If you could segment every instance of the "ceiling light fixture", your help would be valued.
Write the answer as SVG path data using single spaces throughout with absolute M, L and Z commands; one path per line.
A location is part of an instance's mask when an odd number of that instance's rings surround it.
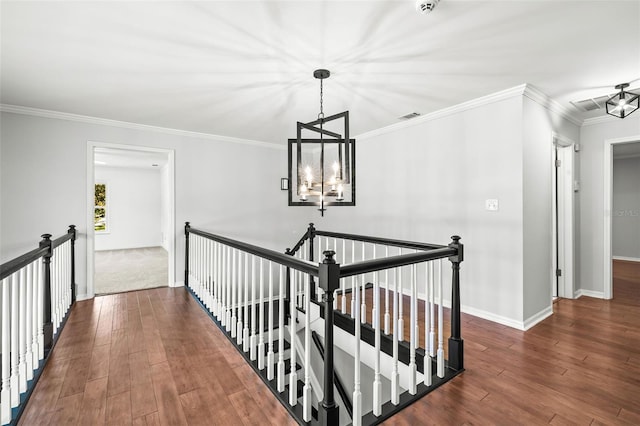
M 616 85 L 615 88 L 620 90 L 618 93 L 610 97 L 606 102 L 606 112 L 611 115 L 622 119 L 624 118 L 638 109 L 640 105 L 640 95 L 623 90 L 628 87 L 629 83 Z
M 297 122 L 297 138 L 288 140 L 288 177 L 290 182 L 294 182 L 292 178 L 295 176 L 295 185 L 291 184 L 288 189 L 289 201 L 289 206 L 307 206 L 312 205 L 319 206 L 319 210 L 324 217 L 325 206 L 355 206 L 355 139 L 349 139 L 349 112 L 345 111 L 325 118 L 323 107 L 323 81 L 330 76 L 330 71 L 325 69 L 314 70 L 313 76 L 320 81 L 320 111 L 316 120 L 306 123 Z M 310 131 L 319 134 L 319 138 L 302 138 L 303 130 Z

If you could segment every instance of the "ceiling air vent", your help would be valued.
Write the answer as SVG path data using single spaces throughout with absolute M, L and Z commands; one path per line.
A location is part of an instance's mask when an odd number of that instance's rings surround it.
M 401 120 L 407 120 L 415 118 L 421 115 L 421 114 L 417 112 L 414 112 L 407 114 L 400 117 L 398 118 Z
M 593 98 L 577 101 L 570 102 L 581 111 L 585 112 L 588 111 L 592 111 L 604 108 L 605 103 L 610 96 L 600 96 L 602 97 Z

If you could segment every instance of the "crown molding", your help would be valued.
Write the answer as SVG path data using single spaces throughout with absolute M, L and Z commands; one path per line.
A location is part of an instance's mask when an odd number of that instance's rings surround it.
M 518 86 L 475 99 L 421 116 L 405 121 L 397 123 L 357 135 L 356 138 L 360 140 L 370 138 L 384 134 L 411 127 L 456 114 L 485 105 L 511 98 L 517 96 L 522 96 L 527 86 L 526 84 Z
M 608 114 L 605 114 L 607 115 L 602 116 L 585 119 L 583 123 L 583 126 L 588 126 L 601 124 L 608 123 L 612 123 L 621 120 L 620 118 L 615 117 Z
M 286 146 L 274 143 L 232 137 L 177 129 L 142 124 L 95 117 L 55 111 L 28 107 L 6 104 L 0 104 L 0 111 L 5 112 L 46 118 L 50 118 L 99 125 L 154 132 L 186 137 L 195 138 L 248 145 L 281 150 L 286 150 Z
M 517 96 L 525 96 L 535 102 L 566 119 L 577 126 L 581 126 L 583 122 L 581 118 L 577 116 L 571 111 L 546 95 L 538 89 L 528 84 L 523 84 L 508 89 L 478 98 L 447 108 L 440 110 L 403 122 L 397 123 L 367 132 L 360 134 L 355 138 L 362 140 L 428 122 L 472 109 Z
M 569 109 L 548 96 L 532 85 L 525 84 L 524 96 L 537 103 L 554 113 L 559 115 L 573 124 L 579 127 L 583 125 L 584 120 Z

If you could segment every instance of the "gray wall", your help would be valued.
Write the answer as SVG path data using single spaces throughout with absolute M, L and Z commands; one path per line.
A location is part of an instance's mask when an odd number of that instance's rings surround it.
M 580 175 L 581 187 L 579 201 L 579 206 L 578 271 L 578 277 L 580 288 L 595 295 L 604 294 L 604 150 L 605 140 L 637 136 L 640 141 L 640 112 L 621 120 L 612 118 L 606 121 L 583 125 L 580 130 L 580 139 L 581 149 L 578 156 L 580 163 Z
M 137 145 L 175 150 L 176 172 L 176 227 L 173 231 L 176 243 L 176 282 L 182 281 L 184 266 L 184 221 L 191 221 L 193 226 L 282 251 L 299 237 L 306 227 L 304 221 L 296 220 L 299 210 L 287 207 L 285 192 L 279 189 L 280 177 L 286 176 L 286 150 L 154 131 L 39 117 L 3 112 L 0 137 L 1 185 L 0 261 L 6 261 L 36 247 L 42 233 L 52 233 L 57 236 L 65 232 L 70 223 L 78 226 L 79 238 L 77 245 L 77 272 L 78 294 L 83 295 L 86 290 L 86 234 L 87 226 L 86 173 L 87 141 Z
M 640 260 L 640 157 L 626 158 L 614 159 L 613 163 L 612 220 L 612 253 L 614 257 L 634 258 Z

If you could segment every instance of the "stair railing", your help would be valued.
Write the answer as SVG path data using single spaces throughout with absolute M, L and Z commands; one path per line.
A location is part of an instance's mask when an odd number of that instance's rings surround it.
M 1 265 L 0 270 L 0 298 L 2 308 L 0 322 L 1 345 L 0 392 L 0 424 L 14 424 L 19 419 L 64 324 L 71 306 L 75 301 L 75 245 L 76 233 L 75 226 L 71 225 L 65 235 L 53 240 L 50 234 L 44 234 L 37 248 Z
M 294 247 L 284 254 L 192 228 L 187 221 L 185 228 L 186 243 L 185 260 L 185 283 L 202 302 L 247 360 L 288 410 L 300 422 L 312 422 L 311 390 L 309 376 L 311 301 L 319 305 L 324 318 L 324 362 L 322 400 L 318 405 L 318 423 L 325 425 L 340 425 L 339 412 L 334 396 L 334 323 L 355 336 L 354 361 L 353 425 L 377 424 L 416 399 L 463 371 L 463 343 L 460 333 L 460 263 L 463 259 L 463 246 L 456 235 L 447 246 L 394 240 L 315 230 L 312 224 Z M 375 377 L 373 389 L 374 400 L 371 412 L 364 413 L 361 396 L 360 371 L 363 342 L 375 347 Z M 451 332 L 448 342 L 449 362 L 444 360 L 444 307 L 442 258 L 452 262 Z M 381 355 L 391 357 L 391 401 L 382 402 L 381 381 Z M 383 337 L 380 318 L 387 318 L 390 306 L 387 301 L 383 317 L 380 302 L 381 288 L 393 298 L 393 333 L 387 326 Z M 297 316 L 299 309 L 305 312 L 304 354 L 296 351 Z M 291 349 L 288 390 L 285 382 L 284 331 L 286 319 L 289 328 Z M 302 391 L 302 408 L 298 402 L 297 356 L 304 360 L 305 368 Z M 419 287 L 423 290 L 422 306 L 425 334 L 423 349 L 419 349 Z M 368 312 L 364 303 L 370 285 L 374 288 L 371 326 L 367 322 Z M 404 336 L 403 304 L 408 298 L 410 314 L 408 341 Z M 278 321 L 278 360 L 276 364 L 273 333 L 275 314 Z M 311 295 L 311 287 L 317 278 L 321 302 Z M 351 294 L 351 312 L 347 316 L 346 295 Z M 316 264 L 312 258 L 316 252 L 322 252 L 322 261 Z M 336 262 L 336 249 L 341 250 L 343 265 Z M 384 249 L 384 257 L 375 257 L 379 247 Z M 408 365 L 408 373 L 400 377 L 400 372 L 405 370 L 400 364 Z M 342 308 L 334 313 L 339 296 Z M 403 388 L 411 396 L 401 398 Z M 346 280 L 351 281 L 351 289 L 346 288 Z M 269 322 L 265 322 L 265 304 Z M 265 341 L 265 328 L 269 334 Z M 390 248 L 399 250 L 396 255 Z

